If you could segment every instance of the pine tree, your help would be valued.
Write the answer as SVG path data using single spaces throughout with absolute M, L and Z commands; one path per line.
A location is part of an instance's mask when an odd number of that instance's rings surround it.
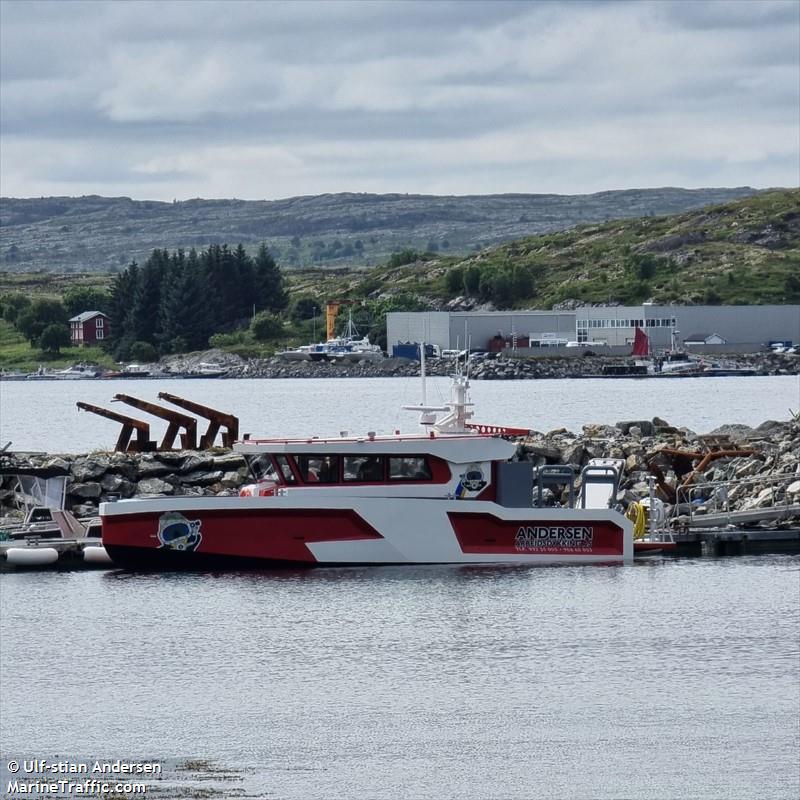
M 163 280 L 160 310 L 162 351 L 173 352 L 201 349 L 207 346 L 207 336 L 204 331 L 204 323 L 205 305 L 203 288 L 196 251 L 192 249 L 187 258 L 181 250 L 171 257 L 169 267 Z
M 169 266 L 169 255 L 166 249 L 162 251 L 155 249 L 142 268 L 138 284 L 134 293 L 129 327 L 134 341 L 143 341 L 157 346 L 161 337 L 160 314 L 162 280 Z
M 261 243 L 254 264 L 255 296 L 255 303 L 258 310 L 266 310 L 279 311 L 285 309 L 288 303 L 288 296 L 285 289 L 283 275 L 269 252 L 266 243 Z
M 113 352 L 118 360 L 123 360 L 127 357 L 125 343 L 129 347 L 133 340 L 131 314 L 133 306 L 133 299 L 140 279 L 140 270 L 137 262 L 133 261 L 127 268 L 113 278 L 110 290 L 111 297 L 109 303 L 110 335 L 104 339 L 103 347 L 110 352 Z

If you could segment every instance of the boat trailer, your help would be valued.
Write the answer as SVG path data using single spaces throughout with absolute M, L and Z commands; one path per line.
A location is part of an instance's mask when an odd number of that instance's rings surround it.
M 114 450 L 121 452 L 145 452 L 174 450 L 176 438 L 180 437 L 180 449 L 198 449 L 197 428 L 198 420 L 179 411 L 161 406 L 155 403 L 120 393 L 115 395 L 112 402 L 122 402 L 167 421 L 168 427 L 160 443 L 150 438 L 150 426 L 147 422 L 87 403 L 77 402 L 78 408 L 118 422 L 123 425 Z M 222 427 L 221 439 L 224 447 L 230 447 L 238 437 L 238 418 L 232 415 L 162 391 L 158 397 L 208 420 L 207 430 L 199 439 L 199 449 L 213 448 L 215 439 Z M 130 439 L 136 430 L 136 439 Z

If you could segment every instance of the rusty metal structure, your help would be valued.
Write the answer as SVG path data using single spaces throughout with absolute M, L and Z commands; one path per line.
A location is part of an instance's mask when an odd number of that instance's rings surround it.
M 678 492 L 692 485 L 698 475 L 702 475 L 710 463 L 723 458 L 744 457 L 762 457 L 758 450 L 735 448 L 727 436 L 718 436 L 709 435 L 699 437 L 701 445 L 704 449 L 694 451 L 666 448 L 659 450 L 657 455 L 669 457 L 673 470 L 682 478 L 677 488 L 668 484 L 659 465 L 652 458 L 648 463 L 648 468 L 655 477 L 657 485 L 668 502 L 675 503 Z
M 208 407 L 166 392 L 159 392 L 158 398 L 179 406 L 194 414 L 209 420 L 208 428 L 201 438 L 199 444 L 201 449 L 206 449 L 212 447 L 215 439 L 222 426 L 226 429 L 221 434 L 222 443 L 224 447 L 231 447 L 238 437 L 238 429 L 239 421 L 236 416 Z
M 122 424 L 122 428 L 115 446 L 115 450 L 121 452 L 150 452 L 157 449 L 157 443 L 150 439 L 150 427 L 148 423 L 122 414 L 87 403 L 78 401 L 77 405 L 79 409 L 91 412 Z M 135 429 L 137 438 L 133 441 L 130 440 Z
M 238 437 L 239 420 L 236 416 L 191 401 L 163 391 L 158 397 L 208 420 L 209 424 L 198 445 L 197 430 L 198 419 L 173 409 L 167 408 L 152 402 L 121 393 L 114 396 L 112 402 L 121 402 L 167 421 L 168 427 L 160 443 L 151 439 L 149 423 L 107 409 L 82 402 L 77 403 L 78 408 L 118 422 L 123 426 L 116 443 L 115 450 L 123 452 L 144 452 L 174 450 L 176 439 L 180 438 L 180 449 L 206 449 L 214 446 L 214 441 L 221 428 L 226 428 L 221 435 L 223 447 L 230 447 Z M 136 438 L 131 440 L 135 430 Z
M 197 449 L 197 420 L 179 412 L 165 408 L 151 402 L 120 393 L 114 396 L 113 401 L 120 401 L 168 421 L 168 427 L 158 449 L 163 450 L 168 450 L 172 449 L 181 429 L 180 438 L 182 449 Z

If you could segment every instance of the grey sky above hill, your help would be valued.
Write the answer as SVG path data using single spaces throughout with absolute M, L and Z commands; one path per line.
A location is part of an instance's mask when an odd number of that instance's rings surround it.
M 619 188 L 665 186 L 797 186 L 800 182 L 800 4 L 795 0 L 727 0 L 660 2 L 317 2 L 181 2 L 0 0 L 0 193 L 17 197 L 95 194 L 164 200 L 204 197 L 266 199 L 341 191 L 473 194 L 512 192 L 584 193 Z

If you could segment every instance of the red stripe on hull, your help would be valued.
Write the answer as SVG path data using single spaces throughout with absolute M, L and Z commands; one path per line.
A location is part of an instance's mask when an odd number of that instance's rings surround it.
M 278 562 L 316 563 L 306 543 L 379 539 L 384 538 L 354 511 L 347 509 L 294 510 L 290 509 L 256 509 L 258 510 L 187 511 L 180 514 L 179 526 L 185 521 L 189 527 L 199 523 L 186 538 L 164 542 L 159 533 L 169 512 L 158 512 L 124 515 L 112 515 L 102 518 L 103 541 L 112 557 L 115 550 L 135 548 L 164 553 L 177 553 L 250 559 L 261 559 Z
M 624 530 L 610 521 L 577 519 L 568 521 L 539 519 L 531 520 L 503 520 L 491 514 L 474 514 L 450 512 L 448 516 L 462 552 L 471 554 L 498 555 L 502 554 L 624 556 Z

